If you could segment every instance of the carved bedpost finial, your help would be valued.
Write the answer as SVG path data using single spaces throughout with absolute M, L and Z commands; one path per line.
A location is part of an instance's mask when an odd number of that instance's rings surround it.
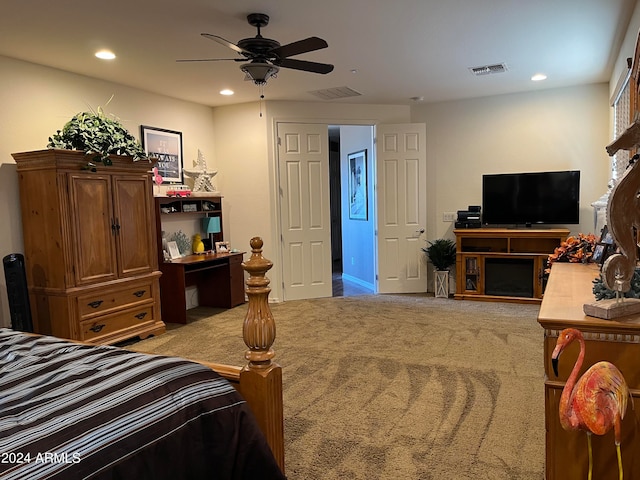
M 275 355 L 271 345 L 275 342 L 276 331 L 275 322 L 268 303 L 268 296 L 271 290 L 268 285 L 270 281 L 265 275 L 268 270 L 272 268 L 273 263 L 262 256 L 263 240 L 259 237 L 253 237 L 250 242 L 252 249 L 252 254 L 249 260 L 242 263 L 242 267 L 250 275 L 246 282 L 246 291 L 248 298 L 248 309 L 243 326 L 243 339 L 249 349 L 244 356 L 251 366 L 258 368 L 268 368 L 272 364 L 271 360 Z

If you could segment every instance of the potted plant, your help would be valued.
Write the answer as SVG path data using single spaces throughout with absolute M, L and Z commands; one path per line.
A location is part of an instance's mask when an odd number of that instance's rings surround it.
M 433 241 L 429 241 L 429 246 L 422 248 L 428 259 L 433 265 L 436 270 L 435 296 L 448 298 L 449 294 L 449 268 L 456 263 L 456 243 L 449 239 L 438 239 Z
M 97 111 L 81 112 L 73 116 L 71 120 L 64 125 L 63 129 L 58 131 L 49 138 L 48 148 L 53 149 L 82 150 L 87 155 L 93 155 L 93 160 L 101 162 L 106 166 L 113 164 L 109 155 L 131 156 L 134 162 L 141 159 L 149 159 L 142 146 L 120 123 L 116 118 L 109 118 L 99 106 Z M 95 165 L 89 162 L 87 168 L 93 169 Z

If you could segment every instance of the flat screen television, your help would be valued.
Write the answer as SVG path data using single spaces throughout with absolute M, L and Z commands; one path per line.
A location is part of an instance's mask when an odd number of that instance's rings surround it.
M 546 172 L 497 174 L 484 174 L 482 180 L 482 221 L 484 225 L 509 226 L 530 226 L 534 224 L 579 224 L 580 171 L 552 171 Z

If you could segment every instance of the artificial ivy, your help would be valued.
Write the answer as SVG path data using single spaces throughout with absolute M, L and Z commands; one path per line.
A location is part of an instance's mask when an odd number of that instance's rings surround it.
M 616 292 L 607 288 L 604 283 L 600 275 L 599 277 L 593 280 L 593 286 L 592 290 L 595 296 L 596 300 L 611 299 L 616 297 Z M 622 295 L 627 298 L 640 298 L 640 269 L 636 269 L 631 279 L 631 288 L 626 292 Z
M 141 145 L 120 123 L 117 119 L 108 117 L 99 107 L 97 112 L 81 112 L 75 115 L 63 128 L 49 138 L 48 148 L 82 150 L 88 155 L 94 155 L 94 161 L 100 161 L 106 166 L 113 164 L 108 155 L 120 155 L 132 157 L 134 161 L 149 158 Z

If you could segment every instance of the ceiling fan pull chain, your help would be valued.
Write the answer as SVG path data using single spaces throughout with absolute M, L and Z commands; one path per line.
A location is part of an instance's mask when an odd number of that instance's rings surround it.
M 262 117 L 262 107 L 264 96 L 264 84 L 260 84 L 259 87 L 260 94 L 259 107 L 260 113 L 259 111 L 259 116 Z

